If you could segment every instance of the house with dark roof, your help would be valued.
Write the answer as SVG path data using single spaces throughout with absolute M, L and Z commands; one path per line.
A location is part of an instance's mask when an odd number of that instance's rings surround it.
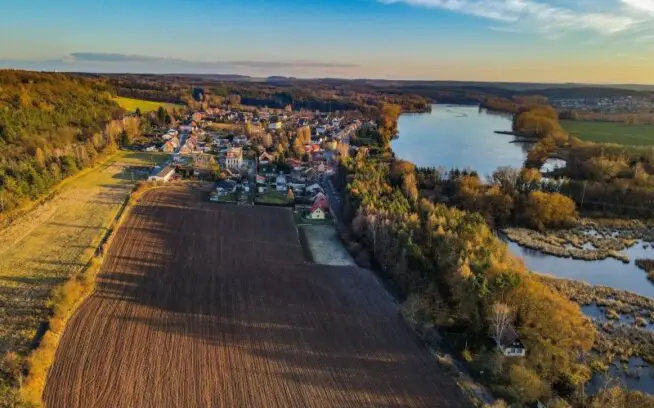
M 510 357 L 526 357 L 526 349 L 520 339 L 517 333 L 513 327 L 509 326 L 502 334 L 499 343 L 496 339 L 496 344 L 498 348 L 505 356 Z

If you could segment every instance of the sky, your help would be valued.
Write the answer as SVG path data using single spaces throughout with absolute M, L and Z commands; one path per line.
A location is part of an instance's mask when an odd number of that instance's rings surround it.
M 631 83 L 654 84 L 654 0 L 155 0 L 1 0 L 0 8 L 0 68 L 97 72 L 240 74 L 260 77 L 274 75 L 305 77 L 323 77 L 527 82 Z

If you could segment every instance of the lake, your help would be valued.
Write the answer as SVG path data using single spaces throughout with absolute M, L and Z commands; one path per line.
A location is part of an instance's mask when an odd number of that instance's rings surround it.
M 512 115 L 492 112 L 476 106 L 434 104 L 431 113 L 402 114 L 398 121 L 399 137 L 392 142 L 392 149 L 399 158 L 410 161 L 421 167 L 439 167 L 477 170 L 479 175 L 485 177 L 501 166 L 522 167 L 528 148 L 524 143 L 509 143 L 516 139 L 514 136 L 494 133 L 496 131 L 512 131 Z
M 392 147 L 398 158 L 409 160 L 418 166 L 469 169 L 475 170 L 482 176 L 490 175 L 496 168 L 504 166 L 521 167 L 530 145 L 522 143 L 509 143 L 515 140 L 515 136 L 493 133 L 497 131 L 510 131 L 512 124 L 511 115 L 493 113 L 475 106 L 434 104 L 431 113 L 401 115 L 398 125 L 400 137 L 392 142 Z M 587 261 L 556 257 L 522 247 L 510 241 L 509 248 L 514 254 L 524 259 L 526 265 L 531 270 L 564 278 L 580 280 L 596 285 L 601 285 L 629 291 L 654 298 L 654 285 L 648 281 L 646 272 L 635 266 L 634 260 L 638 258 L 654 258 L 654 249 L 643 249 L 640 244 L 626 250 L 631 261 L 628 265 L 611 258 L 599 261 Z M 550 171 L 564 164 L 561 160 L 551 159 L 543 170 Z

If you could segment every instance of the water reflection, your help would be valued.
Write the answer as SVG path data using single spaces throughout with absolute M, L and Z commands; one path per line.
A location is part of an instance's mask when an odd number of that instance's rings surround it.
M 553 256 L 531 249 L 523 247 L 513 242 L 507 242 L 512 253 L 524 259 L 526 266 L 533 271 L 544 273 L 563 278 L 585 281 L 590 284 L 605 286 L 632 292 L 645 296 L 654 298 L 654 285 L 647 278 L 646 272 L 640 269 L 635 265 L 634 260 L 640 258 L 654 258 L 654 249 L 649 245 L 645 248 L 642 241 L 624 251 L 629 257 L 631 263 L 627 264 L 612 258 L 596 261 L 587 261 Z
M 619 384 L 631 390 L 640 391 L 645 393 L 654 394 L 654 369 L 641 358 L 637 357 L 631 357 L 627 364 L 617 360 L 610 366 L 607 374 L 595 373 L 590 381 L 586 386 L 586 392 L 591 395 L 596 393 L 608 382 L 612 385 Z

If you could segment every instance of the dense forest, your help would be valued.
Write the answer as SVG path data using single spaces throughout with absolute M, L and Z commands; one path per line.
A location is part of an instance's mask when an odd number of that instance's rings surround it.
M 99 154 L 114 147 L 116 139 L 125 127 L 122 120 L 123 112 L 113 100 L 111 88 L 103 81 L 86 79 L 62 74 L 24 72 L 19 71 L 0 71 L 0 213 L 13 209 L 25 200 L 36 199 L 45 193 L 57 182 L 94 163 Z

